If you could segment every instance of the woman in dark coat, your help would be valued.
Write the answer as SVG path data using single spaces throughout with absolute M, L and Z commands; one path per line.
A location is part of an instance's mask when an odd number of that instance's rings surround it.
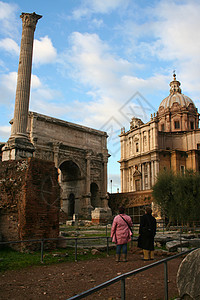
M 138 246 L 138 247 L 143 249 L 143 256 L 144 254 L 143 260 L 150 260 L 154 259 L 154 237 L 156 233 L 156 220 L 152 215 L 152 211 L 150 207 L 146 207 L 146 213 L 141 218 L 139 231 Z

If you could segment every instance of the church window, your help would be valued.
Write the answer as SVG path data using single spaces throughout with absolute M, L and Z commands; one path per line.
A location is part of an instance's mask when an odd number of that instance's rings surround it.
M 174 124 L 175 129 L 180 129 L 180 122 L 179 121 L 175 121 Z
M 144 145 L 145 147 L 147 144 L 147 137 L 145 135 L 143 139 Z
M 140 191 L 140 180 L 135 180 L 135 187 L 136 191 Z
M 136 152 L 139 152 L 139 143 L 136 143 Z
M 164 131 L 164 124 L 161 124 L 161 131 Z
M 200 150 L 200 144 L 198 142 L 197 146 L 197 150 Z
M 190 127 L 192 131 L 194 128 L 194 122 L 192 122 L 194 121 L 190 122 Z

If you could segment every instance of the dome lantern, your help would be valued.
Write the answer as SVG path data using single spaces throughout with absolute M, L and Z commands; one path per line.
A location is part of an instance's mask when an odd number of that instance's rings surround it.
M 171 86 L 170 90 L 170 94 L 179 93 L 181 94 L 181 90 L 180 85 L 181 85 L 179 81 L 176 80 L 176 75 L 175 73 L 173 74 L 174 80 L 170 82 L 170 88 Z

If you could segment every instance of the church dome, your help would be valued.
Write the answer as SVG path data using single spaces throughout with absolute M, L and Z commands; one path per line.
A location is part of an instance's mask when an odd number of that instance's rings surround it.
M 170 95 L 164 99 L 162 101 L 159 107 L 159 110 L 164 109 L 164 110 L 168 108 L 171 109 L 174 103 L 178 103 L 180 106 L 181 107 L 185 107 L 187 108 L 191 103 L 194 108 L 195 108 L 195 105 L 193 101 L 187 96 L 183 94 L 182 94 L 180 86 L 181 85 L 179 81 L 176 80 L 176 74 L 173 74 L 174 80 L 170 82 Z

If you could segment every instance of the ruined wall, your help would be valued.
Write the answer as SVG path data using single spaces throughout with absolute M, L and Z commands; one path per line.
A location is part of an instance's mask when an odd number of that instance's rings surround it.
M 152 203 L 153 199 L 152 194 L 152 190 L 147 190 L 145 191 L 141 191 L 122 193 L 115 193 L 109 194 L 109 199 L 108 203 L 110 208 L 111 208 L 113 214 L 117 213 L 120 206 L 122 206 L 122 205 L 127 208 L 139 206 L 148 205 Z
M 0 162 L 0 232 L 2 235 L 4 241 L 15 240 L 19 240 L 41 238 L 51 238 L 59 236 L 59 219 L 60 197 L 60 188 L 57 179 L 58 175 L 54 163 L 33 158 L 22 160 Z

